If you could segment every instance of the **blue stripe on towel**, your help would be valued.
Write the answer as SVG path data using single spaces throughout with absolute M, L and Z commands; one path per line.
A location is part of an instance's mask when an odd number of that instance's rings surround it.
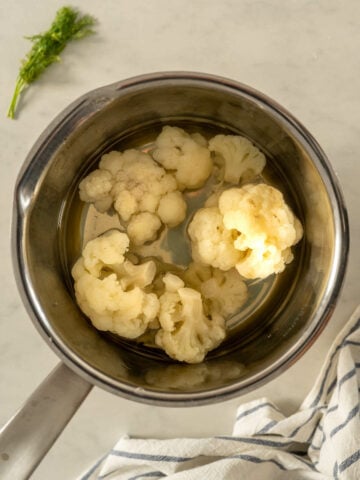
M 360 346 L 360 342 L 353 341 L 349 340 L 345 340 L 347 341 L 343 344 L 345 345 Z
M 350 421 L 359 411 L 359 405 L 356 405 L 349 413 L 345 421 L 333 429 L 330 433 L 330 437 L 333 437 L 336 433 L 344 428 Z
M 338 480 L 338 464 L 336 461 L 333 468 L 333 476 L 334 480 Z
M 305 442 L 307 444 L 311 444 L 312 440 L 313 437 L 315 432 L 317 429 L 317 423 L 312 429 L 310 434 Z M 323 435 L 324 437 L 324 432 Z
M 329 414 L 338 409 L 339 405 L 337 404 L 327 410 L 326 414 Z
M 280 469 L 284 471 L 288 470 L 287 469 L 284 465 L 277 461 L 272 459 L 262 459 L 258 457 L 252 456 L 251 455 L 239 454 L 240 455 L 235 455 L 231 457 L 224 457 L 227 458 L 234 458 L 244 460 L 253 463 L 258 463 L 256 464 L 263 463 L 270 463 L 275 465 Z
M 359 368 L 357 363 L 356 365 L 355 363 L 355 367 L 353 368 L 347 373 L 346 373 L 338 382 L 336 377 L 330 385 L 327 391 L 327 394 L 328 396 L 335 387 L 337 383 L 338 386 L 338 390 L 340 390 L 342 386 L 345 382 L 351 378 L 356 375 L 356 368 Z
M 311 413 L 307 420 L 305 421 L 296 428 L 293 432 L 288 435 L 289 438 L 293 438 L 300 430 L 302 428 L 309 423 L 312 419 L 318 412 L 320 410 L 324 408 L 326 408 L 322 406 L 320 407 L 316 407 Z
M 272 420 L 260 430 L 257 434 L 261 434 L 265 433 L 278 423 L 276 420 Z
M 123 457 L 141 460 L 145 460 L 161 462 L 185 462 L 194 459 L 196 457 L 179 457 L 163 455 L 156 455 L 141 453 L 130 452 L 115 450 L 111 450 L 110 454 Z
M 137 475 L 129 478 L 128 480 L 135 480 L 143 478 L 153 478 L 153 477 L 157 478 L 161 477 L 161 478 L 166 476 L 163 472 L 157 471 L 152 471 L 154 472 L 150 472 L 142 474 Z
M 128 478 L 127 480 L 137 480 L 143 478 L 162 478 L 166 476 L 163 472 L 159 471 L 151 471 L 146 473 L 138 474 L 136 475 Z M 97 480 L 102 480 L 108 477 L 114 473 L 116 473 L 116 469 L 115 471 L 109 472 L 105 475 L 97 477 Z
M 279 448 L 286 447 L 294 444 L 299 442 L 289 441 L 282 442 L 280 441 L 268 440 L 259 438 L 245 437 L 218 436 L 214 438 L 216 438 L 229 441 L 240 442 L 250 444 L 265 446 L 276 448 Z
M 335 377 L 333 381 L 328 388 L 326 394 L 327 396 L 332 392 L 336 385 L 338 380 L 337 381 L 337 377 Z
M 310 448 L 317 451 L 320 450 L 327 439 L 327 438 L 324 431 L 322 429 L 321 431 L 323 436 L 321 440 L 320 445 L 315 446 L 312 442 L 309 447 Z
M 320 450 L 323 444 L 326 440 L 326 436 L 322 425 L 320 424 L 322 423 L 318 423 L 314 431 L 317 429 L 322 433 L 322 439 L 320 443 L 320 445 L 314 446 L 312 442 L 310 443 L 309 448 L 313 449 L 314 450 Z M 307 441 L 308 444 L 310 442 L 312 437 L 314 432 L 312 432 L 312 436 L 311 435 Z
M 360 460 L 360 450 L 358 450 L 342 462 L 341 463 L 339 466 L 339 471 L 342 472 L 358 461 Z
M 282 442 L 257 438 L 243 437 L 234 437 L 222 436 L 220 437 L 214 437 L 216 438 L 224 440 L 239 442 L 264 446 L 276 448 L 282 448 L 287 447 L 291 445 L 299 444 L 299 442 L 290 441 Z M 303 459 L 296 456 L 297 459 L 312 469 L 314 469 L 312 464 Z M 233 457 L 238 459 L 238 456 Z M 232 456 L 228 458 L 233 458 Z M 257 456 L 253 458 L 258 458 Z
M 279 410 L 270 403 L 269 402 L 265 402 L 261 404 L 251 408 L 241 413 L 236 417 L 236 421 L 240 420 L 239 419 L 244 417 L 265 407 L 268 406 L 274 409 L 279 412 Z
M 101 463 L 108 455 L 105 455 L 99 459 L 86 473 L 82 476 L 80 480 L 88 480 L 93 473 L 98 467 Z

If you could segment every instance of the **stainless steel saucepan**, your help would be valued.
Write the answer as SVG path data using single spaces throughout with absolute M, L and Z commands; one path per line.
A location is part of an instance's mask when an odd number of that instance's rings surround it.
M 29 476 L 94 385 L 133 400 L 167 406 L 190 406 L 220 401 L 248 392 L 273 378 L 297 360 L 317 338 L 332 314 L 343 280 L 347 258 L 349 238 L 346 210 L 337 179 L 323 151 L 305 128 L 278 104 L 253 89 L 230 80 L 203 74 L 170 72 L 141 76 L 98 89 L 85 95 L 73 103 L 52 122 L 33 147 L 19 175 L 15 191 L 12 244 L 15 273 L 22 298 L 37 329 L 62 362 L 31 397 L 23 408 L 4 428 L 0 436 L 0 477 L 21 479 Z M 278 276 L 250 285 L 251 295 L 242 312 L 230 321 L 227 340 L 200 365 L 186 365 L 173 362 L 154 349 L 102 334 L 92 327 L 76 305 L 69 272 L 85 241 L 117 223 L 117 217 L 102 217 L 79 201 L 77 189 L 79 182 L 97 163 L 101 154 L 113 148 L 149 148 L 162 127 L 167 124 L 177 125 L 209 135 L 219 132 L 241 134 L 251 139 L 268 156 L 264 179 L 279 187 L 304 226 L 305 236 L 295 249 L 295 260 Z M 172 240 L 173 250 L 179 254 L 187 249 L 184 230 L 179 230 Z

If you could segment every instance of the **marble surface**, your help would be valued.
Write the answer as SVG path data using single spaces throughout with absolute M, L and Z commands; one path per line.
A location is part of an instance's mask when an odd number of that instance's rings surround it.
M 62 1 L 0 0 L 0 54 L 1 64 L 0 87 L 0 206 L 0 263 L 0 424 L 6 421 L 59 360 L 36 332 L 23 307 L 13 278 L 10 249 L 10 230 L 13 188 L 17 173 L 27 153 L 37 137 L 58 112 L 78 96 L 90 89 L 141 73 L 165 70 L 195 70 L 222 75 L 246 83 L 273 97 L 302 121 L 321 144 L 338 174 L 348 207 L 351 229 L 351 251 L 345 284 L 334 315 L 322 335 L 300 361 L 271 383 L 246 396 L 212 406 L 181 409 L 152 407 L 125 400 L 95 388 L 33 476 L 37 480 L 73 478 L 112 446 L 121 434 L 158 437 L 199 436 L 230 433 L 237 404 L 266 394 L 289 413 L 297 407 L 310 388 L 333 339 L 359 300 L 359 236 L 360 116 L 360 97 L 358 83 L 360 71 L 360 3 L 354 0 L 339 2 L 335 0 L 261 0 L 156 0 L 149 2 L 142 0 L 78 0 L 75 5 L 99 18 L 97 35 L 68 47 L 60 64 L 54 66 L 24 96 L 17 121 L 7 120 L 6 115 L 20 60 L 28 50 L 29 44 L 23 37 L 45 30 Z

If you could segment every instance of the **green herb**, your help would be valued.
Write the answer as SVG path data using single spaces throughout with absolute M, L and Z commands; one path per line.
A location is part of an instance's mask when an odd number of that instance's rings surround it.
M 33 44 L 32 48 L 23 61 L 18 76 L 12 100 L 7 115 L 11 118 L 15 118 L 15 112 L 19 98 L 24 89 L 38 78 L 49 65 L 60 60 L 59 55 L 66 46 L 69 41 L 82 38 L 94 32 L 92 28 L 95 23 L 95 19 L 88 15 L 81 16 L 77 10 L 71 7 L 63 7 L 57 11 L 56 16 L 50 28 L 47 32 L 29 37 L 28 38 Z

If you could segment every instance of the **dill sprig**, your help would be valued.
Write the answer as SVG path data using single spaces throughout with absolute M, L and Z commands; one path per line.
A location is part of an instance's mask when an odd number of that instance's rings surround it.
M 80 15 L 78 11 L 71 7 L 67 6 L 58 10 L 54 20 L 49 30 L 43 33 L 26 38 L 33 42 L 32 48 L 22 62 L 11 103 L 7 115 L 11 118 L 15 118 L 15 111 L 21 94 L 25 88 L 36 80 L 44 71 L 49 65 L 60 60 L 59 56 L 69 41 L 82 38 L 94 32 L 92 28 L 95 24 L 95 20 L 92 16 L 86 15 Z

